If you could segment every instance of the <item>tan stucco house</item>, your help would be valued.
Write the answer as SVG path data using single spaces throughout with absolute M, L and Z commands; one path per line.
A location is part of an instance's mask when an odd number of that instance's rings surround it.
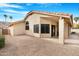
M 25 20 L 14 22 L 9 26 L 10 32 L 11 30 L 11 35 L 18 35 L 25 34 L 37 37 L 44 38 L 57 38 L 60 44 L 61 42 L 63 44 L 65 38 L 66 40 L 69 36 L 71 31 L 70 30 L 72 26 L 73 21 L 71 20 L 73 19 L 72 16 L 73 15 L 61 13 L 52 13 L 37 11 L 32 11 L 30 12 L 29 12 L 25 18 L 23 19 Z

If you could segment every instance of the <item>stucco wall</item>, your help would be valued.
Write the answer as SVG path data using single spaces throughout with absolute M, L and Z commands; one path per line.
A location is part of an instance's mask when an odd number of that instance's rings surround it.
M 71 32 L 79 33 L 79 29 L 71 29 Z
M 0 35 L 2 35 L 2 29 L 0 29 Z
M 35 14 L 31 15 L 25 20 L 29 22 L 29 30 L 26 30 L 26 34 L 29 35 L 35 36 L 36 37 L 40 37 L 40 34 L 38 33 L 34 33 L 34 24 L 40 24 L 40 19 L 38 14 Z
M 71 28 L 73 27 L 69 26 L 69 36 L 68 34 L 69 38 L 71 34 Z
M 14 31 L 13 29 L 14 35 L 18 35 L 25 34 L 25 23 L 20 23 L 15 25 L 14 26 Z
M 68 23 L 64 23 L 64 37 L 65 39 L 69 38 L 69 31 L 68 27 L 69 27 Z
M 13 30 L 14 30 L 13 26 L 12 26 L 8 28 L 10 31 L 10 35 L 12 35 L 13 37 L 14 33 Z
M 18 35 L 25 34 L 25 23 L 19 23 L 14 25 L 10 27 L 9 26 L 10 32 L 10 33 L 13 37 L 13 35 Z

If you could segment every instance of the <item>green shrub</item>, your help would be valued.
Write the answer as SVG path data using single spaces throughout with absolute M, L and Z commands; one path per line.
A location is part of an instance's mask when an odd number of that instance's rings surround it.
M 0 48 L 3 48 L 5 45 L 5 37 L 4 36 L 0 36 Z

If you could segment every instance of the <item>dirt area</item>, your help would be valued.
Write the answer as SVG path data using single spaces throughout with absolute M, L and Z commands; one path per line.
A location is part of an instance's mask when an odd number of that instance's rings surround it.
M 66 55 L 79 55 L 79 46 L 77 45 L 78 46 L 70 45 L 63 45 L 59 44 L 49 41 L 34 37 L 25 35 L 21 36 L 13 36 L 15 37 L 10 36 L 6 36 L 6 44 L 5 48 L 1 49 L 0 51 L 0 55 L 3 56 L 54 56 L 54 55 L 56 56 L 61 55 L 59 56 L 63 55 L 61 56 Z

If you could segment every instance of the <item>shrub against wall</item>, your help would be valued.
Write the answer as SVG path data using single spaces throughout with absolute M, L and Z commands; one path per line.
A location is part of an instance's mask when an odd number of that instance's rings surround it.
M 79 24 L 76 25 L 79 30 Z
M 0 36 L 0 48 L 3 48 L 5 45 L 5 37 L 4 36 Z
M 79 29 L 79 24 L 73 24 L 73 28 L 75 28 Z

